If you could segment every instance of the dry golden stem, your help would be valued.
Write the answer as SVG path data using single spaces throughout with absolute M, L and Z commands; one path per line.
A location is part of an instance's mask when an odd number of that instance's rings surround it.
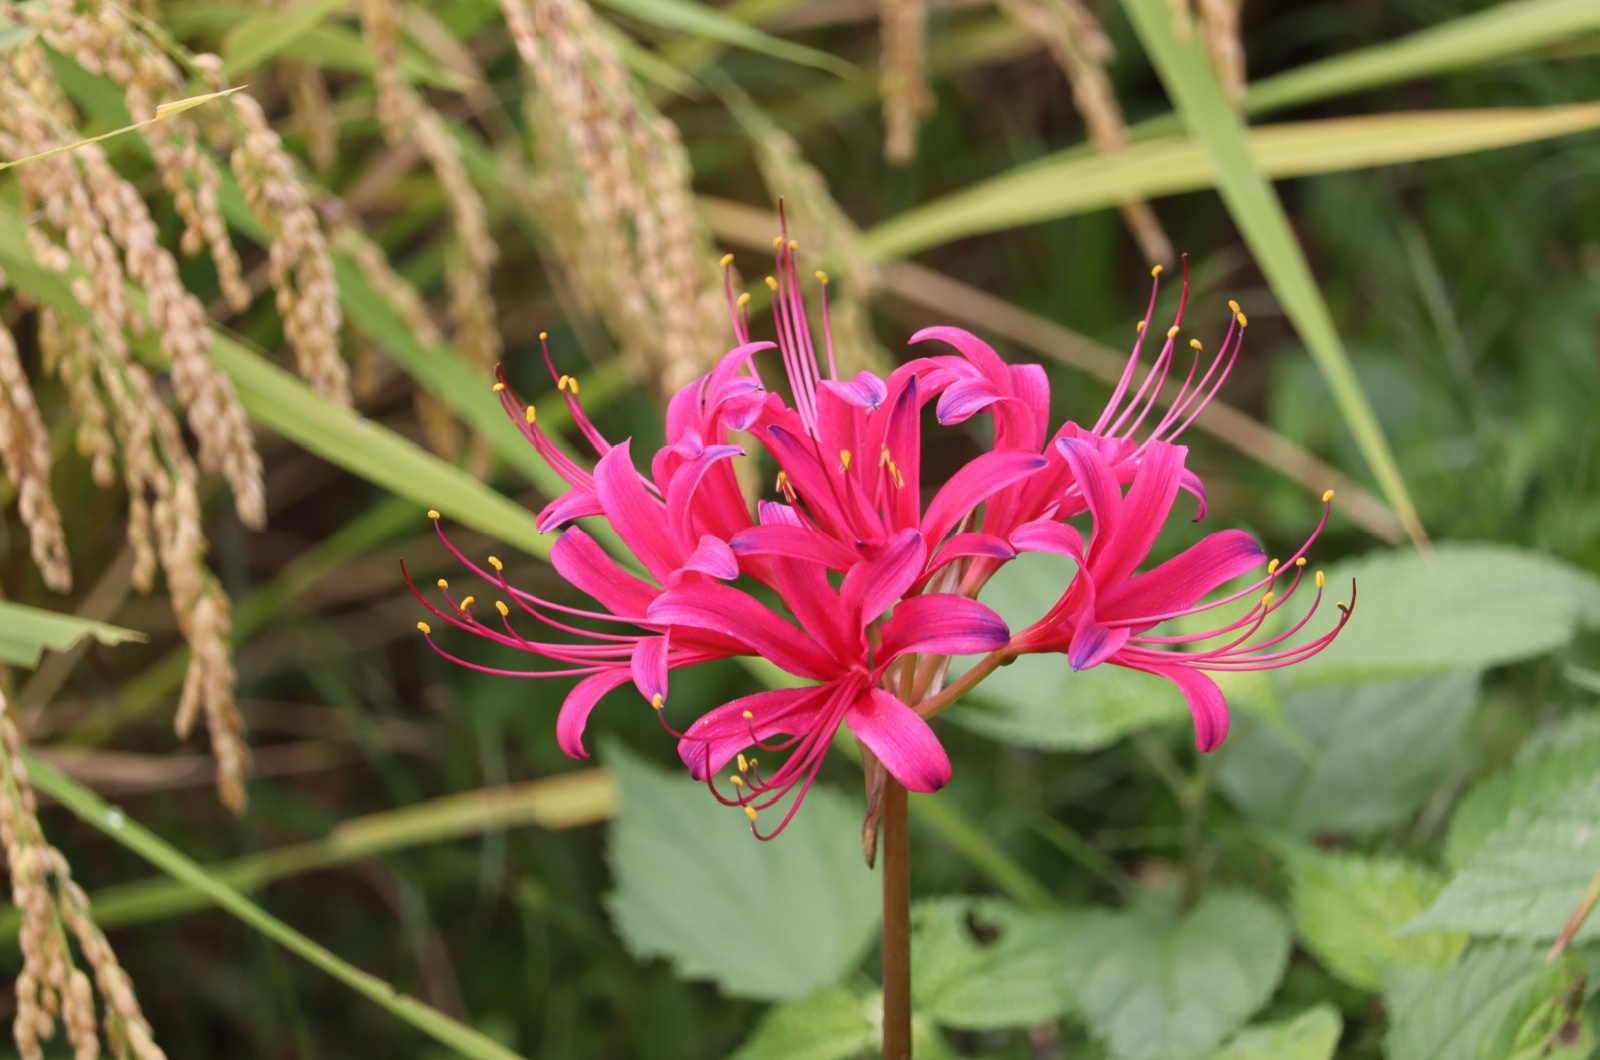
M 906 164 L 915 157 L 918 127 L 922 119 L 933 112 L 935 101 L 928 84 L 926 62 L 927 0 L 880 0 L 881 91 L 885 126 L 885 159 L 893 164 Z
M 1227 93 L 1236 106 L 1242 106 L 1247 82 L 1246 57 L 1242 44 L 1240 18 L 1243 0 L 1197 0 L 1200 28 L 1209 57 Z
M 50 487 L 50 438 L 39 412 L 10 331 L 0 324 L 0 463 L 16 487 L 20 514 L 28 531 L 32 556 L 47 586 L 63 593 L 71 589 L 71 571 L 61 520 Z

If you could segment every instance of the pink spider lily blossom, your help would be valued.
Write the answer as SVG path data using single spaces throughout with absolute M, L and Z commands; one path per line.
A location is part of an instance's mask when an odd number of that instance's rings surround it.
M 1011 542 L 1020 551 L 1043 551 L 1069 556 L 1080 570 L 1051 611 L 1012 639 L 1010 653 L 1063 651 L 1075 671 L 1109 663 L 1158 675 L 1172 681 L 1184 695 L 1194 720 L 1197 746 L 1203 752 L 1214 750 L 1226 736 L 1230 718 L 1223 693 L 1207 673 L 1279 668 L 1307 659 L 1331 644 L 1349 618 L 1356 598 L 1353 583 L 1350 604 L 1339 603 L 1340 618 L 1333 629 L 1311 640 L 1285 647 L 1308 623 L 1320 604 L 1325 580 L 1320 570 L 1315 576 L 1316 596 L 1304 615 L 1284 631 L 1257 638 L 1267 620 L 1292 598 L 1302 582 L 1308 551 L 1325 526 L 1333 491 L 1325 492 L 1323 520 L 1286 563 L 1269 562 L 1260 544 L 1242 531 L 1226 530 L 1211 534 L 1177 556 L 1145 572 L 1137 573 L 1170 513 L 1180 487 L 1186 449 L 1166 442 L 1147 442 L 1125 496 L 1116 470 L 1098 446 L 1088 439 L 1067 437 L 1056 443 L 1076 479 L 1093 522 L 1088 545 L 1075 527 L 1046 518 L 1025 524 L 1012 533 Z M 1192 634 L 1153 636 L 1148 632 L 1160 623 L 1192 616 L 1263 592 L 1243 616 L 1214 629 Z M 1260 579 L 1217 600 L 1202 602 L 1210 593 L 1265 564 L 1266 572 Z M 1280 597 L 1274 590 L 1282 571 L 1293 569 L 1292 580 Z

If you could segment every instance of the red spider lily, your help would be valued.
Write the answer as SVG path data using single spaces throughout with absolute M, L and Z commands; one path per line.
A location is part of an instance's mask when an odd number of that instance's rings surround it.
M 1079 671 L 1106 662 L 1166 677 L 1180 688 L 1192 712 L 1200 751 L 1214 750 L 1226 736 L 1229 718 L 1222 691 L 1204 671 L 1234 671 L 1279 668 L 1311 657 L 1331 643 L 1349 618 L 1354 602 L 1337 604 L 1342 616 L 1332 630 L 1305 643 L 1283 647 L 1306 626 L 1321 600 L 1325 577 L 1316 572 L 1316 597 L 1304 616 L 1283 632 L 1253 640 L 1270 617 L 1290 599 L 1302 581 L 1308 549 L 1325 525 L 1333 491 L 1326 492 L 1322 522 L 1288 562 L 1293 580 L 1280 598 L 1273 590 L 1281 567 L 1277 561 L 1267 564 L 1261 545 L 1239 530 L 1226 530 L 1210 535 L 1177 556 L 1141 574 L 1136 574 L 1168 517 L 1180 486 L 1186 449 L 1162 441 L 1147 443 L 1125 497 L 1115 469 L 1096 444 L 1081 438 L 1061 438 L 1056 443 L 1073 474 L 1094 522 L 1087 547 L 1076 528 L 1047 518 L 1022 525 L 1010 538 L 1018 551 L 1045 551 L 1070 556 L 1080 571 L 1058 602 L 1041 619 L 1012 639 L 1011 653 L 1065 651 L 1070 665 Z M 1188 635 L 1152 636 L 1147 632 L 1159 623 L 1191 616 L 1262 592 L 1268 590 L 1244 615 L 1216 629 Z M 1220 600 L 1202 603 L 1207 594 L 1265 564 L 1265 576 Z M 1187 652 L 1180 648 L 1223 639 L 1225 643 Z

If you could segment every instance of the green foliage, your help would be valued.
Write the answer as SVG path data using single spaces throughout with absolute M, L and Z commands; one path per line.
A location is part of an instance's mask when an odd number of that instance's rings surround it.
M 1467 722 L 1476 704 L 1478 683 L 1474 673 L 1458 672 L 1408 679 L 1301 689 L 1285 698 L 1283 727 L 1258 725 L 1240 734 L 1219 773 L 1220 789 L 1251 819 L 1300 835 L 1330 832 L 1369 833 L 1398 823 L 1412 814 L 1456 761 Z
M 729 1060 L 849 1060 L 870 1048 L 876 1040 L 874 1021 L 870 1014 L 874 1002 L 839 987 L 829 987 L 774 1008 L 766 1014 L 755 1033 Z
M 1513 817 L 1524 817 L 1569 789 L 1600 773 L 1600 733 L 1596 736 L 1519 763 L 1512 769 L 1496 774 L 1470 791 L 1460 803 L 1453 816 L 1444 849 L 1445 858 L 1452 867 L 1459 869 L 1467 864 L 1491 836 L 1495 834 Z
M 1292 848 L 1287 859 L 1294 924 L 1301 941 L 1331 973 L 1360 990 L 1379 990 L 1391 968 L 1429 969 L 1449 966 L 1461 953 L 1468 941 L 1464 936 L 1446 932 L 1399 933 L 1402 929 L 1429 905 L 1444 886 L 1444 879 L 1428 868 L 1402 859 L 1321 853 L 1311 848 Z
M 1574 1060 L 1587 1055 L 1593 1044 L 1585 1029 L 1562 1048 L 1563 1024 L 1578 1017 L 1568 1009 L 1572 990 L 1582 991 L 1580 966 L 1570 958 L 1548 965 L 1533 948 L 1501 944 L 1473 948 L 1460 962 L 1439 972 L 1398 976 L 1386 992 L 1385 1001 L 1391 1013 L 1391 1026 L 1385 1043 L 1388 1060 L 1531 1060 L 1538 1056 Z
M 1078 914 L 1032 915 L 1010 903 L 989 899 L 938 898 L 919 901 L 913 907 L 913 988 L 916 1007 L 942 1025 L 971 1030 L 1035 1025 L 1059 1019 L 1073 1008 L 1062 956 L 1083 918 Z
M 89 638 L 108 646 L 146 639 L 145 635 L 137 631 L 6 601 L 0 601 L 0 662 L 29 669 L 37 666 L 44 651 L 65 651 Z
M 1340 1038 L 1343 1022 L 1336 1007 L 1324 1004 L 1313 1007 L 1292 1018 L 1247 1028 L 1232 1039 L 1226 1046 L 1211 1055 L 1210 1060 L 1331 1060 Z
M 1122 1060 L 1146 1060 L 1206 1053 L 1246 1022 L 1268 1000 L 1282 976 L 1289 951 L 1289 930 L 1276 908 L 1246 893 L 1213 892 L 1185 915 L 1142 909 L 1119 913 L 1102 912 L 1087 918 L 1064 947 L 1068 981 L 1091 1033 Z
M 880 915 L 877 878 L 863 865 L 858 839 L 862 809 L 836 792 L 814 789 L 779 843 L 756 841 L 743 814 L 712 801 L 704 785 L 650 766 L 614 744 L 604 755 L 617 777 L 622 809 L 610 832 L 610 858 L 617 886 L 608 903 L 620 934 L 637 957 L 666 957 L 684 977 L 713 980 L 729 996 L 770 999 L 793 999 L 836 982 L 858 963 L 873 937 Z

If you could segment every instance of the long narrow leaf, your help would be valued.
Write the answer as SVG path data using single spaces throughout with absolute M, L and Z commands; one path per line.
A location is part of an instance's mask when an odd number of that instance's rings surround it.
M 27 756 L 28 773 L 37 789 L 57 800 L 73 814 L 164 873 L 205 896 L 259 932 L 448 1047 L 473 1060 L 520 1060 L 519 1056 L 470 1027 L 408 995 L 402 994 L 387 982 L 357 968 L 256 905 L 169 844 L 36 756 Z
M 1170 6 L 1163 0 L 1122 0 L 1140 38 L 1188 130 L 1207 155 L 1217 175 L 1217 188 L 1261 269 L 1329 385 L 1334 400 L 1381 489 L 1413 539 L 1421 544 L 1426 537 L 1403 479 L 1371 406 L 1363 393 L 1333 321 L 1272 184 L 1257 167 L 1250 150 L 1247 133 L 1211 69 L 1197 35 L 1181 42 L 1174 33 Z
M 109 645 L 145 640 L 145 635 L 139 632 L 66 614 L 0 600 L 0 663 L 26 668 L 36 667 L 44 650 L 65 651 L 87 638 Z
M 854 65 L 833 55 L 769 35 L 696 0 L 600 0 L 603 5 L 624 15 L 668 29 L 714 40 L 778 59 L 823 70 L 847 78 L 857 71 Z

